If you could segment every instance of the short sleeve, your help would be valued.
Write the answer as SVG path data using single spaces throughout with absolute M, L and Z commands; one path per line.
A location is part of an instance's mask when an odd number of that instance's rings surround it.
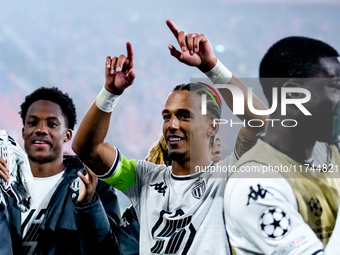
M 270 178 L 244 178 L 245 174 L 234 173 L 228 180 L 225 190 L 224 199 L 224 214 L 226 229 L 228 233 L 232 247 L 239 254 L 318 254 L 318 252 L 323 252 L 323 245 L 308 225 L 304 221 L 297 208 L 297 203 L 292 189 L 288 181 L 279 174 Z M 248 163 L 248 165 L 257 165 L 261 167 L 258 163 Z

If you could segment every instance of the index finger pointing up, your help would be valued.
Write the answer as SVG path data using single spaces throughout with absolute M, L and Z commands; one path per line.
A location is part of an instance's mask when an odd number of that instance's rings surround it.
M 167 25 L 176 38 L 178 38 L 179 29 L 177 27 L 171 20 L 167 19 L 166 22 Z
M 131 60 L 130 61 L 130 65 L 134 66 L 133 65 L 133 55 L 134 55 L 131 42 L 127 42 L 126 44 L 127 52 L 127 59 Z

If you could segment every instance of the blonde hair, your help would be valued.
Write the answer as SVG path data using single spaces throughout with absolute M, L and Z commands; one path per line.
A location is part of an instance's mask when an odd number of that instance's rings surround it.
M 168 166 L 171 165 L 171 161 L 168 158 L 168 150 L 166 144 L 165 138 L 164 138 L 163 134 L 162 134 L 159 140 L 160 141 L 157 141 L 149 151 L 148 156 L 147 154 L 146 160 L 155 164 L 164 164 Z

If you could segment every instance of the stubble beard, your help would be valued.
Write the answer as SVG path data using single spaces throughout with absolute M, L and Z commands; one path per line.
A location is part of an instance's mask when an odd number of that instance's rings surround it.
M 170 160 L 175 161 L 180 163 L 185 161 L 186 154 L 185 152 L 179 153 L 181 152 L 169 152 L 168 157 Z
M 48 156 L 35 156 L 29 155 L 29 160 L 33 162 L 37 163 L 41 165 L 47 163 L 48 163 L 54 160 L 53 158 L 54 157 L 50 155 Z

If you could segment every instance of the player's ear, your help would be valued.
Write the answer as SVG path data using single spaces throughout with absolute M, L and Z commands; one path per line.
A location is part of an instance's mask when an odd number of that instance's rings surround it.
M 71 129 L 67 129 L 65 133 L 64 140 L 65 143 L 69 141 L 70 139 L 71 141 L 72 135 L 73 134 Z
M 22 131 L 22 137 L 24 140 L 24 132 L 25 130 L 23 126 Z
M 212 119 L 210 122 L 210 126 L 208 131 L 208 135 L 211 137 L 216 135 L 219 129 L 219 125 L 216 118 Z

